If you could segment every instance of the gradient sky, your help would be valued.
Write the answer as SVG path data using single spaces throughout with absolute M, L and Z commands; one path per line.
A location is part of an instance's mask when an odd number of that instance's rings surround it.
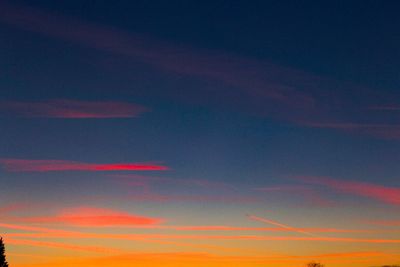
M 10 266 L 17 267 L 49 266 L 176 266 L 299 267 L 312 260 L 324 262 L 327 267 L 358 267 L 400 263 L 400 91 L 400 22 L 398 1 L 231 1 L 100 1 L 0 0 L 0 235 L 4 237 Z

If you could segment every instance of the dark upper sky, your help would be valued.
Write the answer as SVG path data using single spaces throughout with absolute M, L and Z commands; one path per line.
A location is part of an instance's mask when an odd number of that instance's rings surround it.
M 228 218 L 242 214 L 274 209 L 295 221 L 324 225 L 323 217 L 313 222 L 291 213 L 298 208 L 322 214 L 330 204 L 338 208 L 333 212 L 347 214 L 346 226 L 384 214 L 395 220 L 399 204 L 400 110 L 400 1 L 214 1 L 19 1 L 0 1 L 0 177 L 6 185 L 0 192 L 0 200 L 5 203 L 23 202 L 42 203 L 54 201 L 56 207 L 94 205 L 130 209 L 126 199 L 139 201 L 143 212 L 167 210 L 185 223 L 186 208 L 176 209 L 175 204 L 200 205 L 189 221 L 210 211 L 202 203 L 214 202 L 219 208 L 229 203 Z M 159 198 L 170 204 L 152 203 Z M 240 207 L 229 206 L 240 201 Z

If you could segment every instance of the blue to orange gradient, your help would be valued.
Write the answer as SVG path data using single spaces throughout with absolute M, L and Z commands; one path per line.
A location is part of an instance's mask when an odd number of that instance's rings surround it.
M 306 3 L 299 5 L 286 1 L 234 1 L 142 1 L 19 1 L 0 1 L 0 235 L 4 238 L 8 263 L 14 267 L 124 266 L 241 267 L 300 267 L 311 261 L 323 262 L 327 267 L 366 267 L 400 264 L 400 149 L 399 38 L 398 2 L 352 1 L 344 6 L 337 3 Z

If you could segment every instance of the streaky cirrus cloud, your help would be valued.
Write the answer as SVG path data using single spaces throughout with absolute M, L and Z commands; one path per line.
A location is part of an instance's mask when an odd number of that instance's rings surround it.
M 41 247 L 55 248 L 62 249 L 77 251 L 83 251 L 101 253 L 109 253 L 118 254 L 123 253 L 123 250 L 110 248 L 106 247 L 90 246 L 77 245 L 73 244 L 69 244 L 57 242 L 50 242 L 40 241 L 21 239 L 7 238 L 7 236 L 6 235 L 6 240 L 7 244 L 16 245 L 28 246 Z
M 147 217 L 137 215 L 126 212 L 94 207 L 82 206 L 84 207 L 70 208 L 64 210 L 54 216 L 20 218 L 18 219 L 28 223 L 53 224 L 60 224 L 81 227 L 100 227 L 123 226 L 150 225 L 154 225 L 162 223 L 164 220 L 159 218 Z
M 389 230 L 378 230 L 348 229 L 324 228 L 296 228 L 295 230 L 279 227 L 272 228 L 270 227 L 256 227 L 240 226 L 218 225 L 165 225 L 159 224 L 145 225 L 130 225 L 129 228 L 138 229 L 158 230 L 189 231 L 198 231 L 202 232 L 213 231 L 222 231 L 231 232 L 238 231 L 283 232 L 291 232 L 299 230 L 317 233 L 370 233 L 393 232 Z M 29 226 L 9 223 L 0 223 L 0 228 L 40 233 L 60 235 L 65 237 L 72 236 L 88 237 L 88 234 L 80 232 L 55 229 L 46 227 Z M 19 220 L 14 218 L 7 218 L 10 220 Z
M 288 225 L 277 222 L 269 219 L 263 218 L 253 215 L 247 214 L 248 218 L 252 220 L 261 222 L 277 226 L 291 231 L 300 233 L 302 234 L 314 236 L 315 235 L 311 233 L 302 229 L 293 227 Z
M 218 51 L 196 49 L 149 38 L 111 27 L 88 22 L 30 7 L 3 1 L 0 5 L 0 21 L 21 29 L 34 32 L 105 52 L 142 62 L 165 72 L 197 78 L 207 82 L 205 88 L 197 88 L 187 93 L 171 89 L 164 95 L 171 98 L 202 104 L 243 111 L 289 122 L 302 127 L 326 128 L 349 132 L 349 127 L 339 127 L 333 124 L 343 124 L 343 113 L 356 127 L 352 127 L 351 132 L 370 135 L 380 138 L 391 139 L 400 139 L 399 130 L 394 123 L 384 127 L 387 117 L 371 107 L 399 106 L 393 102 L 393 94 L 370 88 L 336 80 L 300 70 L 250 58 L 224 54 Z M 210 91 L 214 96 L 215 101 L 209 99 Z M 358 98 L 356 107 L 351 99 Z M 381 125 L 375 128 L 368 127 L 372 124 Z M 337 90 L 337 88 L 346 88 L 346 90 Z
M 186 252 L 148 253 L 132 253 L 119 255 L 85 258 L 78 258 L 63 260 L 55 260 L 48 262 L 40 263 L 44 267 L 59 267 L 82 266 L 157 266 L 173 267 L 177 266 L 208 267 L 224 267 L 235 266 L 239 267 L 270 266 L 282 267 L 291 266 L 299 266 L 306 261 L 313 259 L 322 260 L 330 264 L 338 264 L 337 260 L 340 259 L 340 263 L 349 265 L 360 260 L 358 258 L 379 260 L 390 258 L 392 255 L 376 251 L 352 251 L 354 252 L 311 255 L 304 256 L 277 254 L 259 256 L 249 255 L 219 255 L 214 252 L 210 253 Z M 30 264 L 23 267 L 35 267 L 38 265 Z
M 259 187 L 254 189 L 257 191 L 267 193 L 288 193 L 292 195 L 294 194 L 300 196 L 304 199 L 309 203 L 319 206 L 324 207 L 334 206 L 335 205 L 334 201 L 330 200 L 325 197 L 312 187 L 303 185 L 274 185 L 276 186 Z
M 5 101 L 0 102 L 0 109 L 1 115 L 35 118 L 55 118 L 78 119 L 95 119 L 118 118 L 130 118 L 137 117 L 144 112 L 148 111 L 148 109 L 142 106 L 133 103 L 113 101 L 88 101 L 65 99 L 54 99 L 45 101 L 35 102 Z
M 390 187 L 367 182 L 353 181 L 343 180 L 326 177 L 304 176 L 299 176 L 295 178 L 307 183 L 326 186 L 337 191 L 366 197 L 390 204 L 400 206 L 400 188 L 396 187 Z
M 385 226 L 396 226 L 394 227 L 400 226 L 400 220 L 374 220 L 372 221 L 367 221 L 368 223 L 376 225 Z
M 221 240 L 232 241 L 236 240 L 261 241 L 308 241 L 323 242 L 346 243 L 359 243 L 382 244 L 400 244 L 400 239 L 370 238 L 333 237 L 293 236 L 280 236 L 258 235 L 205 235 L 183 234 L 179 235 L 169 234 L 101 234 L 91 233 L 71 234 L 67 235 L 63 234 L 37 234 L 27 233 L 25 234 L 14 233 L 5 235 L 11 237 L 16 237 L 45 238 L 83 238 L 108 239 L 146 241 L 173 240 Z
M 400 125 L 391 123 L 393 124 L 361 123 L 357 123 L 335 122 L 301 122 L 298 124 L 313 128 L 330 129 L 339 130 L 344 132 L 360 134 L 360 133 L 366 135 L 378 137 L 383 139 L 394 140 L 400 139 Z
M 87 163 L 74 161 L 60 160 L 42 160 L 20 159 L 16 159 L 4 158 L 0 160 L 0 164 L 6 171 L 13 172 L 39 172 L 62 171 L 164 171 L 170 169 L 166 166 L 149 163 L 123 163 L 103 164 Z

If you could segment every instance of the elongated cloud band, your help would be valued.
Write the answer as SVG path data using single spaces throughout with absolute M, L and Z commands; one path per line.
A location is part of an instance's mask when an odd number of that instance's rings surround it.
M 400 188 L 394 187 L 389 187 L 366 182 L 350 181 L 335 179 L 327 177 L 306 177 L 302 176 L 297 178 L 303 181 L 308 183 L 327 186 L 335 190 L 342 192 L 353 194 L 370 198 L 394 205 L 400 205 Z
M 387 124 L 386 114 L 381 114 L 381 110 L 398 110 L 398 103 L 393 103 L 394 95 L 362 86 L 334 80 L 296 69 L 279 66 L 270 62 L 261 61 L 250 58 L 227 55 L 219 51 L 199 50 L 148 38 L 121 30 L 47 12 L 43 10 L 4 1 L 0 1 L 0 22 L 22 29 L 63 40 L 86 47 L 128 58 L 134 61 L 139 61 L 163 71 L 202 79 L 211 84 L 217 82 L 224 86 L 213 86 L 214 101 L 209 98 L 210 89 L 204 88 L 197 91 L 187 90 L 189 92 L 170 90 L 169 97 L 189 101 L 202 102 L 208 105 L 235 108 L 243 111 L 283 120 L 303 127 L 324 128 L 370 135 L 380 138 L 398 140 L 400 136 L 399 127 L 395 124 Z M 129 117 L 133 114 L 119 113 L 114 116 L 101 113 L 96 115 L 79 110 L 74 117 Z M 353 123 L 342 123 L 342 112 L 347 112 L 347 117 Z M 39 113 L 50 114 L 47 105 L 39 108 Z M 355 97 L 358 99 L 358 106 L 354 108 L 354 101 L 347 101 Z M 337 87 L 348 88 L 345 92 L 340 92 Z M 54 117 L 60 117 L 59 113 L 52 111 Z M 379 112 L 378 120 L 372 120 L 378 114 Z M 371 120 L 364 121 L 365 117 Z M 363 110 L 361 116 L 359 110 Z
M 39 172 L 62 171 L 159 171 L 168 170 L 169 168 L 165 166 L 160 165 L 156 165 L 149 163 L 126 163 L 104 164 L 97 164 L 78 162 L 74 161 L 56 160 L 37 160 L 15 159 L 0 159 L 0 164 L 6 171 L 15 172 Z
M 49 100 L 40 102 L 15 102 L 17 101 L 0 102 L 0 112 L 8 114 L 11 116 L 26 117 L 59 118 L 77 119 L 100 118 L 129 118 L 138 116 L 147 110 L 145 107 L 131 103 L 123 102 L 102 101 L 98 102 L 90 101 L 84 101 L 64 99 L 57 99 L 53 100 Z
M 132 214 L 125 212 L 101 208 L 89 207 L 84 206 L 75 208 L 63 210 L 63 211 L 55 216 L 45 217 L 35 217 L 22 219 L 23 221 L 33 223 L 43 223 L 62 224 L 74 226 L 87 227 L 96 227 L 119 226 L 151 225 L 162 223 L 163 220 L 156 218 L 145 217 Z

